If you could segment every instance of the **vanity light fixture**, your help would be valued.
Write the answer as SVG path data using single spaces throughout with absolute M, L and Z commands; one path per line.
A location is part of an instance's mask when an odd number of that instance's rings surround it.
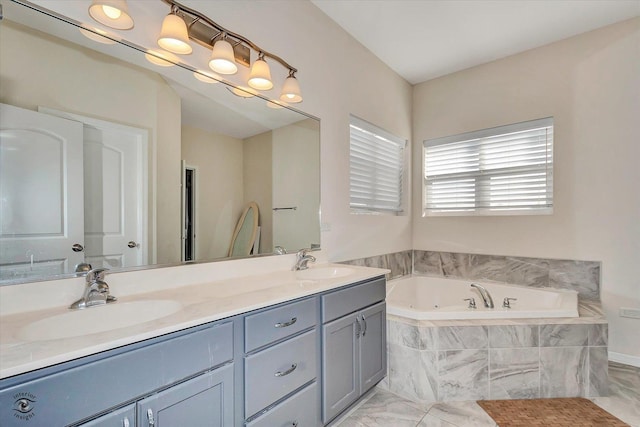
M 129 15 L 126 0 L 93 0 L 89 8 L 89 15 L 96 21 L 108 27 L 120 30 L 127 30 L 133 28 L 134 22 L 131 16 Z
M 164 18 L 161 29 L 160 35 L 157 41 L 158 45 L 167 51 L 178 54 L 191 54 L 193 49 L 189 43 L 189 39 L 187 27 L 185 21 L 177 15 L 177 8 L 173 5 L 170 13 Z
M 297 69 L 290 65 L 280 57 L 261 48 L 245 37 L 239 34 L 231 32 L 213 21 L 202 13 L 181 4 L 173 0 L 162 0 L 171 7 L 171 13 L 165 20 L 171 16 L 179 17 L 184 25 L 188 39 L 212 50 L 209 62 L 209 67 L 218 74 L 226 75 L 238 73 L 238 64 L 251 68 L 247 84 L 254 89 L 261 90 L 269 90 L 273 88 L 273 83 L 267 58 L 280 64 L 289 72 L 282 88 L 281 100 L 290 103 L 297 103 L 302 101 L 300 86 L 295 76 Z M 252 50 L 259 55 L 251 67 L 251 57 Z M 170 49 L 165 46 L 166 49 L 176 53 L 182 53 Z M 179 39 L 184 42 L 189 42 L 184 38 Z

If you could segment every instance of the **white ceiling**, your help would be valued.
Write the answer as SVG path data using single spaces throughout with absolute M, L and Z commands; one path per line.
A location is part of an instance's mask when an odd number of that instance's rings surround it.
M 640 0 L 310 0 L 320 9 L 407 81 L 414 84 L 537 47 L 597 28 L 640 15 Z

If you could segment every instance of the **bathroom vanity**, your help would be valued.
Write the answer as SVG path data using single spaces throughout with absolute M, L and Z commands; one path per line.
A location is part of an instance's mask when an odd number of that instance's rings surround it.
M 335 267 L 331 274 L 344 276 L 325 279 L 290 280 L 293 272 L 264 275 L 264 281 L 272 285 L 255 289 L 260 276 L 181 288 L 182 292 L 170 289 L 154 293 L 154 298 L 184 295 L 181 311 L 144 325 L 89 335 L 28 343 L 20 340 L 21 334 L 14 329 L 14 343 L 3 326 L 3 378 L 0 382 L 0 423 L 4 426 L 177 426 L 326 426 L 386 375 L 385 270 L 356 267 Z M 54 364 L 51 351 L 92 351 L 80 348 L 83 337 L 87 343 L 99 342 L 101 334 L 111 348 Z M 15 362 L 21 351 L 24 358 L 41 358 L 41 368 L 6 376 L 30 365 Z M 226 295 L 221 287 L 232 283 L 235 288 L 246 286 L 247 294 Z M 12 324 L 25 321 L 26 314 L 2 317 Z M 140 341 L 135 336 L 156 335 Z M 312 277 L 318 269 L 313 267 L 307 277 Z M 206 309 L 225 307 L 216 313 Z M 103 308 L 85 308 L 86 313 Z M 180 325 L 195 324 L 185 329 Z M 59 361 L 66 357 L 58 353 Z M 131 304 L 125 301 L 112 304 Z

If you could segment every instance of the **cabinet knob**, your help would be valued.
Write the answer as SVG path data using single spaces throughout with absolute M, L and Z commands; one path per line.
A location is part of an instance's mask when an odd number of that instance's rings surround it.
M 298 423 L 297 421 L 293 421 L 292 426 L 293 427 L 298 427 Z

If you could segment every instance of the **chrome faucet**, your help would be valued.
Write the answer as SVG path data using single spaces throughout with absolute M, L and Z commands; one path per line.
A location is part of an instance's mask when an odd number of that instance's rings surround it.
M 296 262 L 292 269 L 294 271 L 309 269 L 307 264 L 309 261 L 314 262 L 316 261 L 316 258 L 308 253 L 309 249 L 302 249 L 296 253 Z
M 490 294 L 487 290 L 487 289 L 480 285 L 473 283 L 470 286 L 477 289 L 479 292 L 484 302 L 484 306 L 487 308 L 494 308 L 494 303 Z
M 109 294 L 109 287 L 104 280 L 107 269 L 103 268 L 96 268 L 87 272 L 86 279 L 86 286 L 82 298 L 72 304 L 69 308 L 72 309 L 82 309 L 93 306 L 102 305 L 116 301 L 116 297 Z

